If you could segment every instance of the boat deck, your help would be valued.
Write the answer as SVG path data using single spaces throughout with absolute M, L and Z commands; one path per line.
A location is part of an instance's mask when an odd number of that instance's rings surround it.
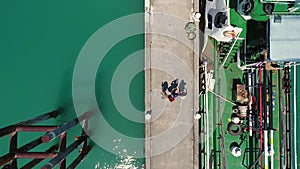
M 250 23 L 241 17 L 239 13 L 235 10 L 237 1 L 228 2 L 230 9 L 230 24 L 242 28 L 243 31 L 240 35 L 237 43 L 216 43 L 213 39 L 207 44 L 214 44 L 214 48 L 218 51 L 214 52 L 214 59 L 202 59 L 210 65 L 214 65 L 213 74 L 215 85 L 214 89 L 207 91 L 208 107 L 207 112 L 205 109 L 205 96 L 200 96 L 200 103 L 203 114 L 203 119 L 200 119 L 200 147 L 204 149 L 201 153 L 200 165 L 206 168 L 211 165 L 215 168 L 250 168 L 248 167 L 260 168 L 260 165 L 255 165 L 255 163 L 264 164 L 265 156 L 263 153 L 264 146 L 270 148 L 272 143 L 275 152 L 273 156 L 268 156 L 268 162 L 273 161 L 272 168 L 279 168 L 286 165 L 291 165 L 288 161 L 293 158 L 289 149 L 294 146 L 288 145 L 288 149 L 283 143 L 291 142 L 288 137 L 290 128 L 289 120 L 294 118 L 288 112 L 287 116 L 284 111 L 289 105 L 285 98 L 287 94 L 282 90 L 286 86 L 282 86 L 282 81 L 284 77 L 284 72 L 279 70 L 273 71 L 269 70 L 265 71 L 262 68 L 262 80 L 260 83 L 259 74 L 259 68 L 256 69 L 256 73 L 251 73 L 255 82 L 253 87 L 254 95 L 259 102 L 256 109 L 253 114 L 257 126 L 249 126 L 249 120 L 242 122 L 244 126 L 242 134 L 235 136 L 228 133 L 228 125 L 231 121 L 234 107 L 236 100 L 236 83 L 248 84 L 247 73 L 238 68 L 236 55 L 242 50 L 246 49 L 245 44 L 249 35 L 248 29 L 252 28 Z M 266 23 L 269 17 L 263 10 L 263 5 L 257 0 L 254 1 L 255 5 L 252 11 L 251 16 L 253 20 Z M 234 142 L 238 144 L 242 151 L 242 155 L 238 157 L 234 157 L 230 151 L 230 147 Z M 273 14 L 282 14 L 287 13 L 288 4 L 277 4 L 274 9 Z M 269 138 L 271 129 L 274 134 L 274 138 L 269 141 L 269 145 L 261 145 L 264 133 L 267 129 Z M 251 36 L 256 37 L 264 38 L 259 32 L 257 33 L 250 30 Z M 270 118 L 269 115 L 260 117 L 260 111 L 271 113 Z M 251 63 L 255 62 L 257 56 L 251 56 L 253 60 L 247 60 Z M 253 137 L 248 135 L 251 127 Z M 241 60 L 243 64 L 246 64 L 246 60 Z M 263 89 L 261 94 L 259 85 Z M 261 124 L 262 119 L 267 122 Z M 270 126 L 265 129 L 264 124 Z M 246 89 L 249 90 L 249 85 L 246 85 Z M 267 101 L 272 97 L 271 101 Z M 287 142 L 282 141 L 287 139 Z M 299 14 L 295 12 L 292 14 Z M 268 92 L 272 91 L 270 95 Z M 261 100 L 262 105 L 259 104 Z M 262 167 L 268 167 L 267 165 Z

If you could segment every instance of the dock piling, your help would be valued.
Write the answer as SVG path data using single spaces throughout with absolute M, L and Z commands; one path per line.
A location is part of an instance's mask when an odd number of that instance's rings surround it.
M 26 121 L 21 122 L 5 127 L 1 129 L 0 130 L 0 138 L 11 133 L 15 131 L 17 126 L 24 125 L 29 125 L 39 123 L 39 122 L 47 120 L 51 118 L 55 118 L 61 113 L 57 110 L 50 112 L 36 117 L 32 119 L 30 119 Z
M 44 114 L 32 119 L 11 125 L 0 129 L 0 137 L 6 135 L 10 134 L 10 145 L 8 153 L 0 157 L 0 167 L 4 164 L 3 168 L 18 169 L 17 162 L 17 158 L 32 158 L 33 160 L 23 166 L 21 169 L 31 169 L 39 163 L 46 158 L 51 158 L 50 163 L 43 166 L 47 168 L 51 168 L 59 163 L 60 163 L 60 169 L 66 169 L 66 157 L 73 151 L 82 143 L 79 156 L 72 162 L 70 166 L 77 166 L 84 158 L 88 154 L 91 149 L 87 142 L 88 136 L 87 137 L 88 129 L 88 119 L 92 116 L 92 112 L 87 112 L 78 118 L 76 118 L 59 126 L 43 125 L 38 125 L 34 126 L 33 124 L 51 118 L 55 118 L 59 113 L 58 111 L 54 111 L 49 113 Z M 48 132 L 44 136 L 36 138 L 36 139 L 18 148 L 17 141 L 18 143 L 18 132 Z M 71 128 L 77 125 L 80 121 L 83 121 L 82 129 L 81 134 L 75 142 L 68 147 L 66 147 L 67 131 Z M 47 150 L 43 152 L 27 152 L 43 143 L 48 142 L 56 137 L 60 136 L 59 150 L 57 153 L 58 146 L 56 145 L 51 147 Z
M 68 155 L 73 151 L 83 142 L 86 137 L 87 139 L 87 136 L 85 135 L 80 137 L 79 136 L 78 140 L 77 140 L 74 142 L 69 146 L 68 146 L 64 152 L 60 152 L 56 157 L 51 160 L 45 165 L 40 169 L 51 169 L 61 161 L 65 159 L 67 156 Z
M 85 113 L 79 117 L 72 120 L 72 121 L 65 123 L 64 124 L 60 126 L 56 129 L 46 134 L 41 138 L 43 143 L 47 143 L 54 139 L 58 136 L 62 134 L 62 133 L 75 126 L 81 121 L 85 119 L 91 118 L 89 117 L 92 115 L 91 112 L 87 112 Z
M 38 164 L 45 159 L 35 159 L 31 161 L 22 167 L 21 169 L 30 169 L 32 168 Z M 54 152 L 59 148 L 57 147 L 59 146 L 55 145 L 49 148 L 49 149 L 44 152 L 48 153 L 52 153 Z

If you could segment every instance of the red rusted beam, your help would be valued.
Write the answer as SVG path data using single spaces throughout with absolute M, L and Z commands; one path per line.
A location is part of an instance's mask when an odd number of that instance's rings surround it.
M 0 129 L 0 137 L 2 137 L 6 135 L 8 135 L 13 132 L 15 131 L 16 126 L 14 125 L 10 125 L 12 126 L 3 127 L 5 128 Z
M 56 118 L 60 113 L 60 112 L 56 110 L 57 111 L 53 111 L 36 117 L 32 119 L 30 119 L 26 121 L 21 122 L 5 127 L 1 129 L 0 130 L 0 137 L 2 137 L 11 133 L 15 131 L 16 127 L 20 125 L 29 125 L 37 123 L 42 121 L 47 120 L 51 118 Z
M 39 152 L 27 152 L 23 153 L 17 153 L 15 154 L 15 158 L 28 158 L 39 159 L 52 158 L 57 157 L 55 156 L 59 153 L 55 153 Z
M 16 132 L 14 132 L 10 134 L 10 145 L 9 152 L 10 154 L 14 154 L 17 150 L 17 145 L 18 133 Z M 15 169 L 19 168 L 17 166 L 17 159 L 13 158 L 10 162 L 10 165 L 11 169 Z
M 66 151 L 66 141 L 67 137 L 66 132 L 65 132 L 61 134 L 60 139 L 60 152 L 62 152 Z M 60 169 L 66 169 L 66 159 L 67 158 L 63 159 L 60 163 Z
M 1 157 L 0 158 L 0 166 L 1 166 L 7 163 L 12 160 L 13 160 L 14 156 L 14 154 L 9 154 L 11 153 L 5 155 Z
M 76 168 L 79 163 L 83 160 L 90 151 L 91 150 L 91 146 L 87 146 L 84 150 L 85 151 L 82 151 L 78 157 L 69 165 L 67 169 L 72 169 Z
M 67 147 L 66 151 L 62 152 L 59 152 L 59 153 L 55 158 L 51 159 L 48 163 L 44 165 L 41 169 L 51 169 L 55 167 L 58 163 L 64 159 L 73 151 L 80 145 L 87 136 L 80 136 L 77 140 Z
M 45 125 L 39 126 L 23 125 L 19 125 L 21 126 L 17 126 L 15 130 L 15 131 L 20 132 L 46 132 L 54 130 L 59 127 L 57 126 L 51 126 Z
M 45 159 L 35 159 L 31 161 L 19 169 L 31 169 L 41 162 L 42 161 Z M 47 150 L 45 152 L 49 153 L 54 152 L 59 148 L 57 147 L 59 146 L 55 145 L 51 147 Z
M 42 139 L 43 143 L 47 143 L 54 139 L 60 135 L 64 132 L 75 126 L 81 121 L 86 120 L 84 119 L 88 119 L 94 114 L 91 112 L 87 112 L 77 118 L 74 119 L 61 125 L 56 129 L 50 132 L 49 132 L 43 136 L 42 135 Z
M 1 157 L 0 158 L 0 166 L 1 166 L 10 161 L 14 159 L 15 153 L 20 152 L 26 152 L 34 148 L 42 143 L 41 138 L 41 137 L 38 138 L 24 145 L 17 149 L 16 149 L 11 148 L 11 152 Z M 14 147 L 16 148 L 16 146 Z

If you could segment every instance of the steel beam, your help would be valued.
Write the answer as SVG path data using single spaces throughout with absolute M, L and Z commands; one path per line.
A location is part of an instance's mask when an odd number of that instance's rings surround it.
M 41 162 L 42 161 L 45 159 L 35 159 L 31 161 L 22 167 L 21 169 L 31 169 Z M 47 150 L 45 152 L 49 153 L 54 152 L 59 148 L 57 147 L 59 146 L 55 145 L 51 147 Z
M 20 122 L 13 125 L 8 126 L 1 129 L 0 130 L 0 137 L 2 137 L 11 133 L 15 131 L 16 127 L 20 125 L 29 125 L 41 122 L 42 121 L 47 120 L 51 118 L 56 118 L 60 113 L 60 112 L 56 110 L 51 112 L 50 112 L 36 117 L 32 119 L 30 119 L 26 121 Z
M 62 152 L 66 151 L 66 141 L 67 137 L 66 132 L 65 132 L 61 134 L 60 141 L 60 152 Z M 65 169 L 66 167 L 66 158 L 64 159 L 60 162 L 60 169 Z
M 29 158 L 38 159 L 53 158 L 57 155 L 57 153 L 53 153 L 41 152 L 25 152 L 23 153 L 17 153 L 15 154 L 15 158 Z
M 85 119 L 87 119 L 91 117 L 92 113 L 91 112 L 87 112 L 85 113 L 79 117 L 74 119 L 73 120 L 63 124 L 64 125 L 58 126 L 60 127 L 48 133 L 41 138 L 43 143 L 47 143 L 54 139 L 58 136 L 62 134 L 62 133 L 75 126 L 81 121 Z
M 67 147 L 66 151 L 62 152 L 59 153 L 56 157 L 51 160 L 40 169 L 51 169 L 55 166 L 61 161 L 64 159 L 73 151 L 87 138 L 86 134 L 85 136 L 81 136 L 74 142 L 69 146 Z
M 91 146 L 87 146 L 80 154 L 68 167 L 67 169 L 73 169 L 77 167 L 77 166 L 85 157 L 90 151 L 91 150 Z
M 17 126 L 15 130 L 17 132 L 46 132 L 54 130 L 59 127 L 57 126 L 52 126 L 44 125 L 40 126 L 24 125 L 19 125 L 21 126 Z

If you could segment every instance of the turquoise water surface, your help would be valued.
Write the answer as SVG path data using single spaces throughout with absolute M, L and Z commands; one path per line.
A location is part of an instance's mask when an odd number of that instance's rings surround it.
M 74 110 L 72 98 L 72 77 L 76 60 L 84 44 L 95 32 L 106 24 L 120 17 L 134 13 L 143 12 L 144 8 L 143 1 L 134 0 L 124 1 L 105 1 L 93 0 L 89 1 L 73 0 L 58 1 L 60 0 L 44 1 L 28 0 L 26 1 L 0 1 L 0 8 L 0 75 L 1 79 L 0 88 L 0 101 L 1 109 L 0 128 L 21 121 L 31 118 L 58 108 L 64 108 L 64 114 L 59 116 L 57 120 L 49 120 L 49 124 L 59 124 L 76 117 Z M 130 54 L 144 48 L 144 35 L 137 35 L 128 38 L 115 45 L 106 55 L 98 70 L 97 78 L 95 80 L 96 85 L 95 92 L 99 106 L 104 116 L 111 126 L 122 134 L 132 137 L 144 138 L 144 124 L 131 121 L 120 115 L 113 102 L 111 94 L 111 82 L 113 73 L 120 63 Z M 120 152 L 119 156 L 109 152 L 95 144 L 87 158 L 77 167 L 86 169 L 95 168 L 115 168 L 123 164 L 127 156 L 126 151 L 127 145 L 120 140 L 115 140 Z M 130 81 L 129 97 L 133 106 L 142 112 L 144 111 L 144 74 L 142 70 Z M 23 145 L 40 134 L 20 133 L 18 145 Z M 8 152 L 9 137 L 2 137 L 0 141 L 0 157 Z M 68 132 L 68 144 L 74 141 L 73 136 L 80 135 L 80 127 L 78 126 Z M 135 158 L 131 160 L 131 166 L 139 168 L 144 162 L 144 158 Z M 41 151 L 53 144 L 58 143 L 58 138 L 48 145 L 41 145 L 33 151 Z M 141 53 L 134 64 L 138 63 L 143 67 L 145 57 Z M 68 164 L 78 155 L 79 149 L 73 152 L 67 159 Z M 18 161 L 19 167 L 31 159 Z M 136 20 L 136 25 L 143 25 L 143 19 Z M 144 142 L 140 140 L 138 147 L 143 147 Z M 40 164 L 44 164 L 49 160 L 45 160 Z M 108 39 L 103 39 L 104 44 Z M 139 119 L 143 120 L 142 114 Z

